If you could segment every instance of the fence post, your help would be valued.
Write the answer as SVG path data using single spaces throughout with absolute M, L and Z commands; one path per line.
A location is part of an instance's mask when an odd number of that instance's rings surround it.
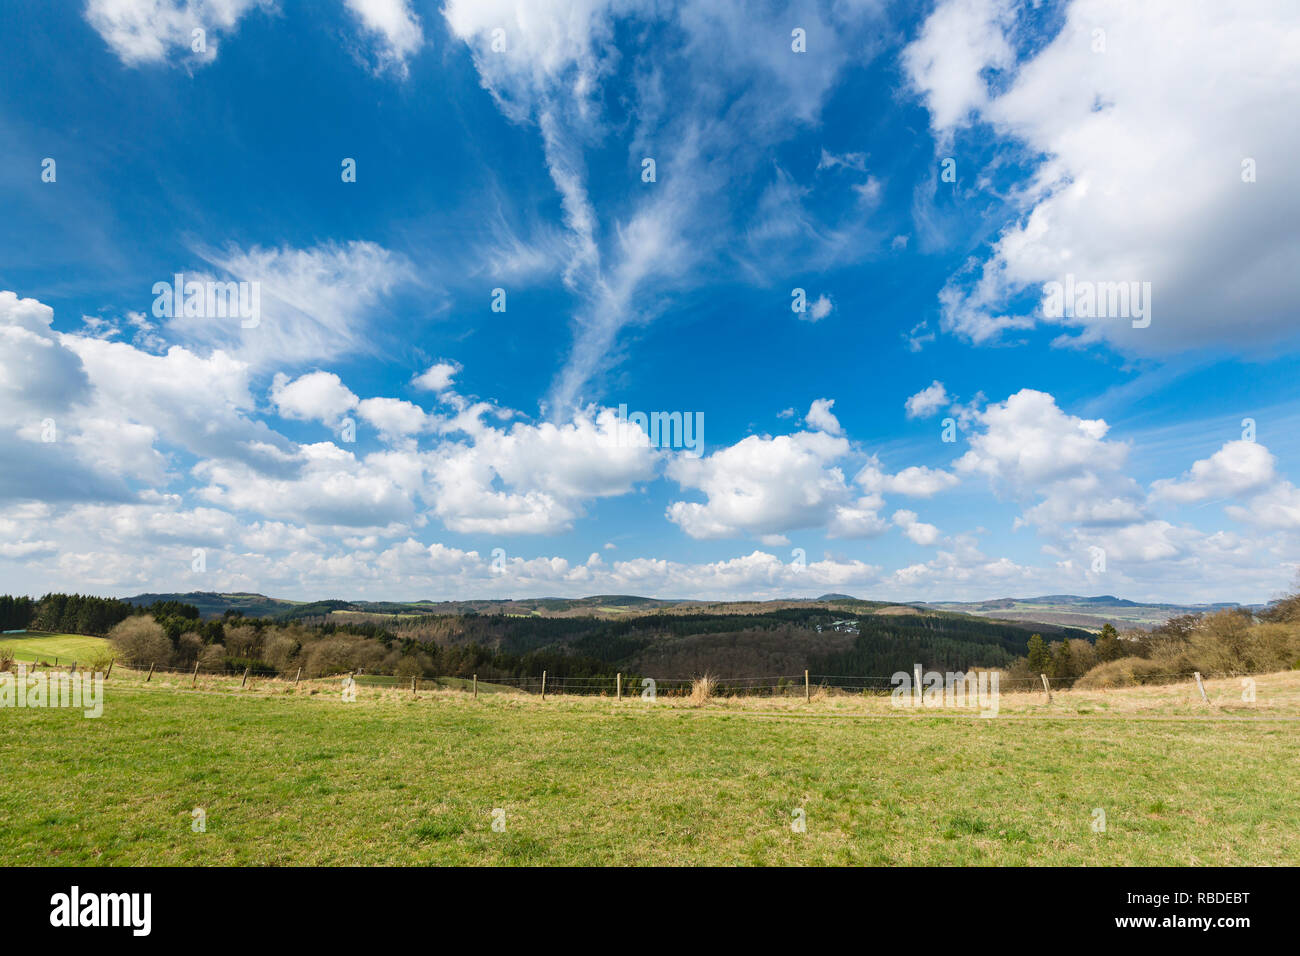
M 805 673 L 805 696 L 806 702 L 810 702 L 810 691 L 809 676 L 809 672 L 806 668 Z
M 478 692 L 477 689 L 477 674 L 473 674 L 473 681 L 472 685 L 473 689 L 473 699 L 477 699 Z
M 241 681 L 241 688 L 245 686 L 249 673 L 251 669 L 251 665 L 246 666 L 245 672 Z
M 616 674 L 616 699 L 621 701 L 621 672 Z
M 416 677 L 413 676 L 411 683 L 411 690 L 414 696 L 416 692 Z
M 1052 701 L 1052 695 L 1047 675 L 1045 674 L 1040 674 L 1040 675 L 1049 703 Z
M 111 675 L 112 668 L 115 662 L 115 658 L 110 660 L 110 664 L 105 675 L 105 679 L 108 679 Z
M 541 683 L 541 698 L 544 702 L 546 694 L 546 682 L 547 672 L 544 670 L 542 674 Z
M 155 662 L 151 662 L 149 671 L 145 682 L 151 682 L 152 673 L 154 672 Z
M 301 676 L 302 668 L 301 666 L 297 669 L 297 673 L 295 677 L 294 685 L 297 686 L 299 682 Z
M 196 664 L 192 678 L 192 689 L 197 686 L 197 675 L 199 670 L 200 662 L 196 660 Z
M 71 670 L 72 674 L 77 672 L 77 662 L 75 659 L 72 663 Z
M 1194 673 L 1196 683 L 1204 702 L 1208 703 L 1208 699 L 1204 688 L 1200 671 Z

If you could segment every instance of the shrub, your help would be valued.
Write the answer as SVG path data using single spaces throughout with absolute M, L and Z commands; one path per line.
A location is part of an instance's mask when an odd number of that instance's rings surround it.
M 134 615 L 115 625 L 108 634 L 118 657 L 123 662 L 169 664 L 172 658 L 173 648 L 162 626 L 147 615 Z
M 205 672 L 212 672 L 224 670 L 226 650 L 222 644 L 216 643 L 204 647 L 200 653 L 197 662 L 201 670 Z
M 689 699 L 692 704 L 701 705 L 711 698 L 716 688 L 716 679 L 708 673 L 693 680 Z
M 1134 686 L 1159 682 L 1164 674 L 1169 673 L 1161 662 L 1139 657 L 1125 657 L 1117 660 L 1097 665 L 1077 680 L 1074 686 L 1086 689 L 1105 689 Z

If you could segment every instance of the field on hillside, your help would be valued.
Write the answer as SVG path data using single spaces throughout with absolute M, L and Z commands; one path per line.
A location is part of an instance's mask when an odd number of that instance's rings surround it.
M 103 638 L 73 634 L 52 634 L 44 632 L 30 631 L 25 634 L 0 638 L 0 647 L 12 651 L 16 660 L 25 661 L 45 661 L 53 664 L 56 659 L 64 665 L 74 661 L 86 662 L 110 650 L 110 642 Z
M 902 712 L 885 697 L 840 696 L 688 702 L 530 696 L 360 687 L 356 702 L 343 702 L 338 681 L 291 683 L 201 677 L 196 691 L 185 676 L 114 672 L 99 720 L 71 710 L 0 710 L 0 862 L 7 864 L 864 864 L 1243 865 L 1300 863 L 1300 672 L 1258 677 L 1258 702 L 1243 703 L 1238 681 L 1209 682 L 1210 705 L 1201 702 L 1193 685 L 1091 693 L 1003 694 L 999 717 L 984 720 L 965 710 Z M 196 807 L 206 813 L 206 833 L 190 828 Z M 1098 809 L 1105 812 L 1105 832 L 1093 832 Z

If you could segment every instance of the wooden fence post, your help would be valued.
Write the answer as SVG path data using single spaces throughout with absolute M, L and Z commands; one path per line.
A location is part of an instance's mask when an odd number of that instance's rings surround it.
M 1052 695 L 1047 675 L 1045 674 L 1040 674 L 1040 675 L 1049 703 L 1052 701 Z
M 477 687 L 477 674 L 473 674 L 473 681 L 472 685 L 473 689 L 473 699 L 477 699 L 478 694 Z
M 546 681 L 547 673 L 544 669 L 541 680 L 541 697 L 544 702 L 546 693 Z
M 112 668 L 115 662 L 115 658 L 110 660 L 110 664 L 108 669 L 105 675 L 105 679 L 108 679 L 111 675 Z
M 616 674 L 616 699 L 621 701 L 621 672 Z
M 810 702 L 810 691 L 809 676 L 809 672 L 806 668 L 805 673 L 805 696 L 806 702 Z
M 1194 673 L 1196 683 L 1204 702 L 1208 703 L 1208 700 L 1202 680 L 1202 676 L 1199 671 Z
M 155 662 L 151 662 L 148 674 L 145 682 L 151 682 L 152 673 L 154 672 Z
M 192 678 L 192 689 L 197 687 L 197 676 L 199 669 L 199 661 L 196 661 L 194 672 Z
M 295 675 L 294 685 L 297 686 L 301 677 L 302 669 L 301 665 L 297 670 L 296 677 Z
M 412 676 L 411 689 L 413 696 L 416 692 L 416 677 Z
M 246 666 L 245 672 L 241 681 L 241 688 L 245 686 L 249 673 L 251 669 L 251 665 Z

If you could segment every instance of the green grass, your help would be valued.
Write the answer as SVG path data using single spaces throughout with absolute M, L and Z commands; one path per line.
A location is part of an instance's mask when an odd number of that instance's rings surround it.
M 47 661 L 53 664 L 56 658 L 62 663 L 69 663 L 74 660 L 84 662 L 110 650 L 111 645 L 107 639 L 73 634 L 55 634 L 43 632 L 30 631 L 25 634 L 0 638 L 0 647 L 11 650 L 18 661 Z
M 677 703 L 484 695 L 476 702 L 453 690 L 419 696 L 362 687 L 357 703 L 342 703 L 335 681 L 295 689 L 270 681 L 240 692 L 237 681 L 205 681 L 193 692 L 186 679 L 156 675 L 149 686 L 131 673 L 111 679 L 102 719 L 66 710 L 0 710 L 0 859 L 7 864 L 855 864 L 1247 865 L 1300 864 L 1300 737 L 1293 722 L 1091 716 L 982 718 L 833 712 L 815 702 L 693 708 Z M 191 832 L 191 809 L 206 810 L 207 832 Z M 1107 832 L 1092 833 L 1093 808 L 1105 809 Z M 506 811 L 506 832 L 490 828 L 495 807 Z M 791 831 L 794 809 L 806 813 L 806 833 Z

